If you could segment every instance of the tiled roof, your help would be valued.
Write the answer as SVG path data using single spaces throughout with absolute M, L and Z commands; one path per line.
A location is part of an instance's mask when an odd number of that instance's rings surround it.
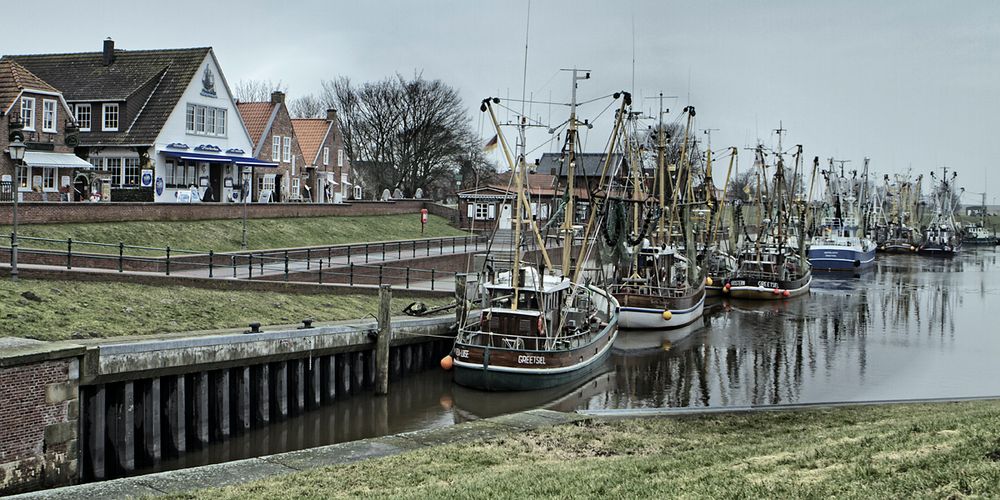
M 0 60 L 0 109 L 5 110 L 12 104 L 22 90 L 27 89 L 51 92 L 57 92 L 59 91 L 22 66 L 10 60 Z
M 275 104 L 266 100 L 265 102 L 238 102 L 237 107 L 240 114 L 250 135 L 254 148 L 256 149 L 271 120 L 272 115 L 277 108 Z
M 578 153 L 575 155 L 576 161 L 576 166 L 574 170 L 577 177 L 585 176 L 590 177 L 599 178 L 604 167 L 606 156 L 604 153 Z M 548 174 L 550 173 L 562 177 L 568 177 L 568 167 L 565 163 L 563 155 L 559 153 L 544 153 L 540 159 L 538 164 L 537 171 Z M 614 168 L 617 162 L 621 161 L 622 157 L 621 153 L 614 153 L 612 159 L 612 163 L 611 167 Z
M 202 48 L 147 50 L 115 50 L 113 64 L 103 65 L 103 52 L 6 56 L 3 58 L 15 61 L 60 90 L 68 101 L 126 101 L 125 119 L 130 121 L 120 125 L 119 132 L 85 132 L 81 134 L 81 143 L 85 145 L 139 145 L 152 144 L 211 49 Z
M 322 159 L 318 157 L 320 149 L 326 138 L 332 122 L 325 119 L 292 119 L 293 128 L 307 165 L 316 165 L 321 163 Z

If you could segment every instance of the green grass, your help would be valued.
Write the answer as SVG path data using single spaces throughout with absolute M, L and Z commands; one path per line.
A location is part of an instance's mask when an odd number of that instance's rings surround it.
M 324 468 L 226 488 L 203 490 L 177 498 L 321 498 L 332 497 L 487 498 L 956 498 L 1000 497 L 1000 402 L 871 407 L 808 411 L 600 421 L 576 426 L 563 426 L 483 441 L 447 445 L 347 465 Z
M 254 249 L 286 248 L 364 242 L 455 236 L 461 236 L 465 233 L 449 225 L 446 219 L 431 215 L 422 236 L 420 229 L 419 214 L 402 215 L 260 219 L 248 219 L 248 248 Z M 217 252 L 240 250 L 242 236 L 242 220 L 175 221 L 139 221 L 129 222 L 20 225 L 18 235 L 63 240 L 70 238 L 74 240 L 116 244 L 123 242 L 128 245 L 163 248 L 169 245 L 173 248 L 206 252 L 211 249 Z M 84 252 L 117 253 L 117 249 L 104 248 L 75 244 L 74 250 Z M 24 240 L 21 246 L 33 248 L 55 248 L 65 250 L 65 243 L 56 245 Z M 0 226 L 0 234 L 10 235 L 10 226 Z M 10 242 L 4 237 L 0 243 L 5 245 Z
M 379 298 L 375 295 L 344 294 L 339 292 L 322 295 L 243 291 L 223 291 L 173 286 L 153 286 L 124 283 L 97 283 L 68 281 L 22 280 L 16 283 L 5 279 L 0 281 L 0 337 L 8 336 L 44 340 L 61 340 L 155 334 L 199 330 L 242 327 L 255 321 L 265 325 L 297 323 L 306 318 L 322 321 L 357 319 L 377 312 Z M 392 305 L 393 314 L 401 314 L 404 307 L 414 300 L 401 293 L 396 293 Z M 440 305 L 451 301 L 444 299 L 420 299 L 430 305 Z M 24 298 L 28 291 L 41 301 Z

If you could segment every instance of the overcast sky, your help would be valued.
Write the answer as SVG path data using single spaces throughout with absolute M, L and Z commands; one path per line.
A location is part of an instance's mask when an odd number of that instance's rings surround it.
M 634 89 L 635 100 L 660 93 L 681 97 L 668 104 L 672 112 L 692 103 L 698 110 L 696 128 L 715 128 L 712 148 L 752 146 L 758 138 L 771 145 L 779 120 L 788 131 L 785 145 L 803 144 L 807 157 L 848 159 L 858 168 L 867 155 L 875 171 L 925 173 L 945 165 L 959 171 L 959 185 L 980 193 L 988 176 L 989 203 L 1000 199 L 1000 170 L 995 169 L 1000 121 L 1000 1 L 815 2 L 789 1 L 674 2 L 652 1 L 533 0 L 530 9 L 527 92 L 539 100 L 567 101 L 570 77 L 557 69 L 575 66 L 592 70 L 592 80 L 580 84 L 581 99 L 596 97 L 621 89 Z M 287 84 L 290 98 L 319 90 L 321 80 L 343 76 L 362 81 L 422 71 L 426 78 L 440 78 L 460 90 L 475 129 L 479 128 L 478 102 L 486 96 L 517 97 L 521 95 L 528 1 L 271 1 L 177 0 L 167 3 L 108 0 L 47 3 L 45 9 L 62 14 L 4 41 L 4 53 L 76 52 L 100 50 L 102 39 L 111 35 L 120 49 L 213 46 L 230 85 L 244 79 L 269 79 Z M 601 116 L 588 138 L 588 150 L 599 151 L 608 133 L 609 112 Z M 582 118 L 594 118 L 607 104 L 607 99 L 581 109 Z M 549 122 L 549 106 L 535 105 L 531 114 Z M 565 121 L 567 109 L 551 108 L 552 123 Z M 741 165 L 749 165 L 750 152 L 741 150 Z M 536 132 L 529 150 L 545 140 Z M 642 100 L 647 111 L 656 106 L 653 100 Z

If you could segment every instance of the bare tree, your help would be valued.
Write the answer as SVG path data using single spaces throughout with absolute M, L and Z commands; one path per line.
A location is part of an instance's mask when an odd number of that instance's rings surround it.
M 321 118 L 325 116 L 326 109 L 331 108 L 320 98 L 312 94 L 308 94 L 297 98 L 291 101 L 289 107 L 289 111 L 293 118 Z
M 468 115 L 456 90 L 439 80 L 426 80 L 419 73 L 410 80 L 398 74 L 383 80 L 356 85 L 347 78 L 323 82 L 324 93 L 321 99 L 327 106 L 338 109 L 345 147 L 365 185 L 375 191 L 400 189 L 410 196 L 419 188 L 426 190 L 440 179 L 453 175 L 462 156 L 467 154 L 471 132 Z
M 287 88 L 279 81 L 275 83 L 270 80 L 240 80 L 233 89 L 233 93 L 236 100 L 242 102 L 261 102 L 270 100 L 272 92 L 276 91 L 285 92 Z

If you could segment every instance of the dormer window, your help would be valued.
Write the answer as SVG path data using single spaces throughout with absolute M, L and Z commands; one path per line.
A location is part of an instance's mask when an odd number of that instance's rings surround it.
M 43 117 L 42 128 L 43 132 L 48 132 L 53 133 L 57 132 L 56 126 L 57 120 L 57 101 L 48 99 L 43 99 Z
M 118 131 L 119 127 L 119 103 L 104 103 L 102 110 L 103 121 L 102 131 Z
M 78 123 L 80 131 L 87 132 L 91 130 L 92 116 L 91 104 L 77 104 L 75 107 L 75 114 L 76 122 Z
M 35 131 L 35 99 L 30 97 L 21 97 L 21 118 L 24 125 L 24 130 L 31 131 Z

